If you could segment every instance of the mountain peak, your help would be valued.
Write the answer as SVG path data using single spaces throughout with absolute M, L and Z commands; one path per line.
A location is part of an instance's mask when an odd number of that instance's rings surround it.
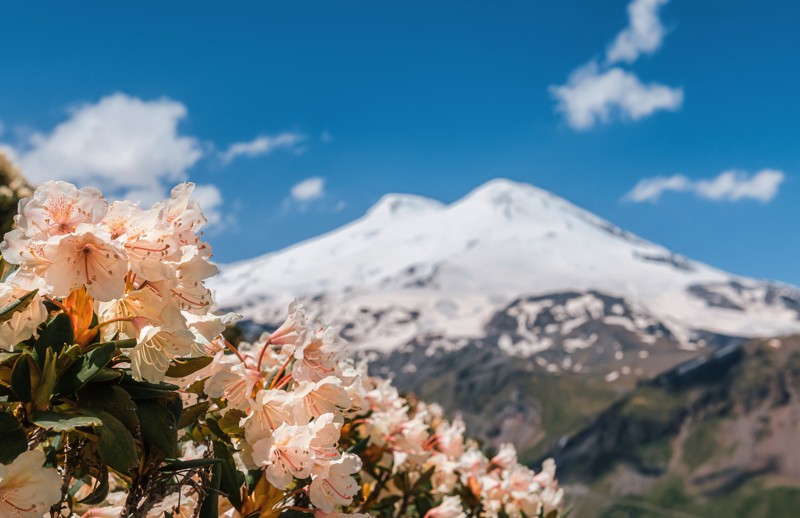
M 437 212 L 445 208 L 444 204 L 436 200 L 416 195 L 391 193 L 383 196 L 368 210 L 367 215 L 371 217 L 387 217 L 426 215 L 432 212 Z

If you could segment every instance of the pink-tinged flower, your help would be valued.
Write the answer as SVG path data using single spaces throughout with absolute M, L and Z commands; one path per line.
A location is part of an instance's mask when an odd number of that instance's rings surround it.
M 191 313 L 185 313 L 184 315 L 188 327 L 195 336 L 195 349 L 194 353 L 197 357 L 205 355 L 212 356 L 220 349 L 219 338 L 227 326 L 235 323 L 243 318 L 241 315 L 235 313 L 196 315 Z
M 496 455 L 491 460 L 492 464 L 503 469 L 508 469 L 517 464 L 517 453 L 515 447 L 511 444 L 505 444 L 501 445 Z
M 240 421 L 240 425 L 244 427 L 246 442 L 253 444 L 265 437 L 269 436 L 283 424 L 295 424 L 291 404 L 293 399 L 290 393 L 282 390 L 260 390 L 256 395 L 255 400 L 250 400 L 249 415 Z
M 214 368 L 212 373 L 205 383 L 204 388 L 206 395 L 213 398 L 224 398 L 227 402 L 227 408 L 234 408 L 248 413 L 253 402 L 252 394 L 255 387 L 261 378 L 260 374 L 257 370 L 247 367 L 234 355 L 227 355 L 220 351 L 212 364 Z
M 110 233 L 113 239 L 118 239 L 126 235 L 134 224 L 145 212 L 140 206 L 139 202 L 126 201 L 115 201 L 109 207 L 101 222 L 101 226 Z
M 136 317 L 133 322 L 139 330 L 136 346 L 129 353 L 132 374 L 135 380 L 144 380 L 155 383 L 162 381 L 171 362 L 174 358 L 187 356 L 192 352 L 193 334 L 187 329 L 170 329 L 148 323 L 140 317 Z
M 426 470 L 432 467 L 434 468 L 434 472 L 431 478 L 432 490 L 439 494 L 449 494 L 455 489 L 459 481 L 458 467 L 458 463 L 450 459 L 444 454 L 436 454 L 427 460 L 424 466 Z
M 456 496 L 446 496 L 440 505 L 431 509 L 426 513 L 425 518 L 466 518 L 466 515 L 463 509 L 460 497 Z
M 162 297 L 154 290 L 147 287 L 127 292 L 123 297 L 106 302 L 99 302 L 97 312 L 100 322 L 113 322 L 102 327 L 102 335 L 104 340 L 112 340 L 117 334 L 122 338 L 137 338 L 141 326 L 143 322 L 175 329 L 186 327 L 185 319 L 177 307 L 170 304 L 168 299 Z M 134 318 L 139 318 L 140 328 L 134 324 Z
M 351 401 L 346 391 L 341 385 L 341 380 L 334 377 L 328 377 L 316 383 L 304 381 L 298 384 L 294 391 L 297 402 L 295 406 L 295 417 L 298 423 L 304 424 L 313 418 L 326 414 L 332 414 L 336 416 L 337 420 L 342 421 L 342 412 L 350 408 Z
M 306 336 L 311 332 L 308 325 L 304 306 L 296 301 L 289 305 L 289 315 L 285 322 L 269 336 L 269 343 L 276 345 L 285 345 L 294 346 L 304 341 Z
M 329 376 L 341 376 L 341 370 L 339 364 L 339 359 L 343 351 L 343 342 L 335 328 L 329 327 L 321 331 L 307 333 L 304 340 L 298 340 L 295 345 L 294 352 L 295 362 L 292 372 L 294 378 L 299 381 L 319 381 Z
M 323 511 L 330 512 L 340 506 L 345 506 L 351 504 L 354 496 L 358 491 L 359 487 L 356 481 L 351 475 L 357 473 L 362 467 L 361 459 L 356 455 L 343 452 L 340 457 L 336 459 L 317 464 L 312 473 L 312 482 L 309 488 L 309 495 L 312 503 Z
M 436 431 L 432 446 L 452 459 L 460 457 L 464 452 L 464 441 L 465 425 L 462 419 L 457 418 L 451 423 L 443 422 Z
M 40 296 L 36 294 L 24 310 L 15 312 L 9 319 L 0 324 L 0 351 L 5 347 L 10 347 L 33 336 L 38 326 L 46 319 L 48 314 Z M 0 308 L 10 304 L 27 294 L 29 290 L 21 288 L 9 282 L 0 282 Z
M 49 294 L 58 297 L 65 297 L 78 288 L 85 286 L 90 296 L 100 301 L 106 301 L 122 297 L 125 289 L 125 279 L 128 269 L 128 263 L 119 245 L 111 240 L 109 233 L 87 225 L 80 225 L 75 233 L 51 237 L 43 247 L 44 259 L 49 263 L 43 274 L 44 279 L 49 288 Z
M 56 470 L 52 468 L 44 468 L 45 456 L 39 449 L 22 453 L 10 465 L 0 465 L 0 516 L 11 518 L 41 518 L 46 511 L 61 500 L 61 478 Z
M 200 231 L 207 221 L 198 203 L 190 198 L 196 184 L 189 182 L 183 182 L 172 189 L 170 199 L 160 202 L 153 206 L 153 211 L 159 214 L 160 219 L 170 227 L 177 238 L 180 245 L 196 244 L 200 241 L 196 234 Z
M 272 435 L 257 442 L 253 445 L 252 458 L 257 465 L 267 466 L 265 474 L 268 481 L 277 488 L 283 490 L 291 483 L 294 477 L 300 479 L 310 476 L 314 461 L 311 445 L 312 436 L 308 427 L 283 424 Z
M 311 448 L 315 456 L 315 460 L 317 464 L 326 462 L 339 456 L 338 444 L 341 434 L 341 423 L 337 422 L 333 414 L 327 413 L 317 418 L 309 424 L 309 428 L 313 436 L 311 443 Z
M 31 197 L 20 200 L 18 214 L 15 219 L 18 228 L 24 232 L 26 236 L 43 240 L 51 236 L 68 234 L 74 232 L 80 224 L 96 224 L 102 219 L 108 209 L 108 205 L 99 190 L 92 188 L 77 189 L 73 184 L 61 181 L 49 181 L 40 185 Z
M 218 270 L 217 266 L 210 262 L 209 257 L 210 247 L 201 250 L 194 246 L 187 245 L 181 248 L 179 259 L 170 263 L 175 272 L 175 280 L 171 283 L 169 290 L 177 304 L 185 311 L 197 314 L 206 314 L 213 302 L 211 292 L 203 283 L 204 280 L 216 274 Z

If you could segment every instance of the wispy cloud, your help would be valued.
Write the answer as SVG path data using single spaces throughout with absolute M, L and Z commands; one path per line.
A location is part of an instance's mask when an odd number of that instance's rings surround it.
M 618 34 L 607 50 L 605 63 L 600 64 L 597 58 L 572 71 L 565 85 L 553 85 L 549 87 L 550 93 L 557 102 L 556 110 L 563 114 L 569 126 L 577 130 L 587 130 L 598 124 L 607 123 L 616 118 L 627 120 L 638 120 L 661 110 L 675 111 L 683 104 L 683 89 L 668 86 L 654 82 L 645 84 L 632 72 L 613 65 L 620 62 L 633 63 L 644 53 L 653 53 L 661 46 L 665 31 L 658 17 L 658 9 L 669 0 L 634 0 L 628 7 L 629 25 Z
M 726 171 L 711 179 L 705 179 L 693 180 L 683 175 L 678 174 L 667 177 L 653 177 L 640 180 L 634 188 L 625 195 L 624 199 L 633 202 L 657 202 L 661 195 L 666 191 L 683 192 L 688 192 L 702 198 L 718 201 L 738 201 L 746 199 L 752 199 L 766 203 L 770 201 L 777 195 L 779 188 L 785 177 L 784 173 L 778 170 L 764 169 L 752 175 L 741 171 Z
M 658 15 L 658 10 L 669 0 L 635 0 L 628 5 L 629 26 L 618 34 L 606 52 L 606 60 L 608 64 L 621 62 L 632 63 L 638 59 L 641 54 L 653 53 L 661 47 L 665 33 L 665 29 Z
M 244 156 L 249 157 L 253 157 L 267 155 L 279 149 L 297 149 L 297 146 L 306 140 L 306 136 L 300 133 L 288 132 L 284 132 L 279 134 L 271 136 L 260 136 L 251 141 L 235 143 L 229 146 L 228 149 L 220 154 L 223 163 L 228 164 L 238 157 Z
M 146 205 L 167 197 L 172 184 L 189 179 L 188 172 L 204 155 L 204 148 L 196 137 L 179 134 L 178 125 L 187 115 L 187 109 L 182 103 L 166 98 L 148 101 L 117 92 L 96 102 L 79 105 L 70 110 L 68 118 L 48 131 L 32 131 L 21 143 L 0 145 L 18 164 L 26 177 L 34 184 L 53 179 L 62 179 L 81 185 L 92 185 L 100 188 L 112 197 L 137 200 Z M 195 192 L 210 222 L 216 223 L 221 220 L 222 197 L 217 187 L 210 185 L 198 185 Z
M 204 158 L 219 156 L 226 165 L 238 157 L 266 155 L 278 149 L 296 149 L 307 138 L 300 133 L 285 132 L 270 136 L 261 136 L 251 141 L 232 144 L 223 153 L 214 153 L 214 144 L 180 132 L 179 125 L 189 115 L 186 105 L 168 98 L 146 100 L 116 92 L 95 102 L 77 105 L 68 111 L 66 119 L 48 131 L 30 129 L 17 132 L 16 140 L 4 134 L 5 127 L 0 120 L 0 135 L 14 143 L 0 141 L 0 149 L 6 153 L 20 166 L 23 173 L 33 184 L 52 179 L 63 179 L 82 186 L 89 185 L 98 187 L 111 197 L 141 201 L 145 206 L 166 197 L 174 184 L 189 179 L 188 171 Z M 232 223 L 232 216 L 223 213 L 223 196 L 217 185 L 207 184 L 196 186 L 195 194 L 212 226 Z
M 568 124 L 573 128 L 579 130 L 586 130 L 599 123 L 607 123 L 615 116 L 635 121 L 650 115 L 659 110 L 677 110 L 683 102 L 683 91 L 679 88 L 671 88 L 657 83 L 643 84 L 635 74 L 616 68 L 600 71 L 596 62 L 591 62 L 572 73 L 566 85 L 551 86 L 551 92 L 558 101 L 557 110 L 563 113 Z
M 187 111 L 183 104 L 169 99 L 146 101 L 118 93 L 101 99 L 97 103 L 81 105 L 71 111 L 69 118 L 48 132 L 35 132 L 23 143 L 11 147 L 16 160 L 29 180 L 36 183 L 55 178 L 86 184 L 94 183 L 105 190 L 149 192 L 156 196 L 166 192 L 165 181 L 176 182 L 186 178 L 186 171 L 201 158 L 203 152 L 198 139 L 178 133 L 178 123 L 186 117 Z
M 293 186 L 290 191 L 291 198 L 296 202 L 305 203 L 323 198 L 325 195 L 325 178 L 321 177 L 311 177 L 300 182 Z

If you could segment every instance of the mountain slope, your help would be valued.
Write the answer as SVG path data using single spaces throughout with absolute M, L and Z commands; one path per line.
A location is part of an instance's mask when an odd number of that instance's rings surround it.
M 729 517 L 790 516 L 800 503 L 800 451 L 796 446 L 800 430 L 800 336 L 754 341 L 743 346 L 719 351 L 668 372 L 649 383 L 644 383 L 604 411 L 589 425 L 545 455 L 556 457 L 561 481 L 571 485 L 577 516 L 684 516 Z

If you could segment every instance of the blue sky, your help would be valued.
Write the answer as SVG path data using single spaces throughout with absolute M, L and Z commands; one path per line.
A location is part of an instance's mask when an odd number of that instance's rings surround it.
M 0 140 L 35 180 L 59 177 L 149 199 L 165 193 L 169 184 L 187 178 L 199 184 L 217 222 L 208 234 L 219 261 L 227 262 L 278 249 L 354 220 L 386 192 L 409 192 L 452 202 L 491 178 L 506 177 L 543 187 L 629 230 L 683 254 L 733 272 L 800 284 L 797 201 L 800 197 L 800 119 L 797 22 L 800 5 L 792 1 L 640 0 L 639 26 L 629 20 L 628 1 L 563 0 L 558 2 L 337 2 L 137 3 L 138 11 L 118 3 L 12 3 L 4 6 L 4 40 L 0 50 Z M 568 88 L 574 109 L 559 111 L 558 86 Z M 637 196 L 624 198 L 643 179 L 662 177 Z M 323 178 L 322 185 L 310 183 L 292 193 L 292 187 L 310 178 Z M 614 44 L 627 27 L 624 44 Z

